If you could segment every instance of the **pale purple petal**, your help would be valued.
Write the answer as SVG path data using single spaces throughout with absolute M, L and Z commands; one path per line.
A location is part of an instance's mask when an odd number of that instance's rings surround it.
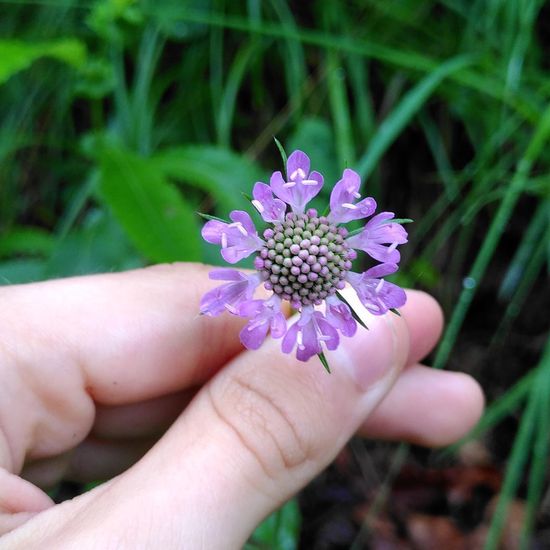
M 287 331 L 282 341 L 281 348 L 284 353 L 290 353 L 293 349 L 296 344 L 297 338 L 298 333 L 300 329 L 298 322 L 295 322 Z
M 362 232 L 347 238 L 347 242 L 352 248 L 362 250 L 366 252 L 372 257 L 377 260 L 386 263 L 398 263 L 400 259 L 400 253 L 396 249 L 397 245 L 406 243 L 408 236 L 406 231 L 401 224 L 387 222 L 395 216 L 390 212 L 382 212 L 371 219 L 365 226 Z M 386 243 L 389 247 L 384 246 Z
M 241 225 L 245 229 L 247 233 L 252 234 L 252 235 L 257 234 L 257 230 L 251 217 L 248 213 L 249 212 L 236 210 L 230 213 L 230 218 L 233 222 Z
M 376 209 L 376 203 L 374 199 L 369 196 L 358 203 L 355 202 L 360 197 L 359 190 L 361 183 L 360 176 L 354 171 L 350 169 L 345 169 L 343 173 L 342 179 L 337 182 L 331 194 L 330 201 L 330 209 L 329 220 L 335 223 L 346 223 L 350 221 L 367 217 L 373 214 Z
M 200 311 L 202 315 L 217 316 L 226 310 L 235 315 L 239 315 L 239 309 L 244 302 L 251 300 L 256 287 L 260 284 L 261 278 L 258 274 L 246 275 L 235 270 L 227 269 L 217 269 L 210 274 L 210 278 L 217 280 L 229 280 L 230 282 L 215 288 L 205 294 L 202 298 L 200 304 Z
M 270 326 L 271 334 L 273 338 L 281 338 L 286 332 L 287 328 L 287 324 L 286 319 L 283 313 L 278 313 L 271 318 Z
M 337 331 L 325 318 L 322 313 L 314 310 L 312 306 L 306 306 L 302 311 L 300 318 L 290 327 L 285 336 L 282 343 L 282 351 L 285 353 L 290 353 L 296 344 L 296 356 L 299 361 L 307 361 L 313 356 L 323 352 L 323 342 L 327 349 L 332 350 L 336 349 L 339 343 L 339 339 Z
M 395 272 L 398 267 L 394 264 L 382 264 L 372 268 L 361 274 L 350 272 L 347 275 L 348 282 L 352 285 L 358 296 L 361 302 L 368 311 L 375 315 L 381 315 L 393 308 L 398 308 L 404 305 L 406 301 L 406 295 L 403 289 L 392 283 L 390 283 L 379 277 Z
M 237 270 L 230 268 L 217 268 L 210 271 L 208 275 L 211 280 L 237 281 L 242 281 L 246 276 L 241 272 Z
M 324 318 L 320 312 L 316 312 L 317 325 L 321 334 L 321 338 L 328 350 L 334 350 L 338 347 L 339 343 L 339 338 L 338 333 L 335 327 Z
M 204 240 L 212 244 L 221 244 L 221 237 L 222 233 L 226 230 L 228 223 L 222 222 L 215 220 L 210 220 L 202 227 L 201 234 Z
M 240 331 L 240 338 L 243 345 L 249 349 L 258 349 L 264 341 L 270 327 L 273 338 L 278 338 L 284 335 L 286 331 L 286 321 L 281 311 L 281 299 L 276 295 L 272 295 L 268 300 L 253 300 L 243 303 L 239 309 L 239 315 L 252 317 L 244 328 Z
M 252 203 L 266 222 L 283 222 L 287 205 L 281 200 L 273 197 L 273 191 L 269 186 L 261 182 L 257 182 L 253 189 L 253 199 Z
M 301 343 L 299 334 L 298 338 L 298 342 L 296 354 L 297 359 L 301 361 L 308 361 L 312 356 L 320 354 L 322 350 L 321 344 L 318 338 L 318 330 L 313 320 L 301 327 Z
M 255 325 L 249 322 L 240 332 L 240 342 L 248 349 L 255 350 L 260 348 L 266 337 L 269 329 L 269 324 L 267 322 Z
M 343 335 L 351 337 L 356 333 L 357 328 L 357 324 L 351 313 L 350 307 L 334 295 L 330 295 L 326 300 L 326 318 L 329 323 L 340 331 Z
M 211 220 L 206 223 L 202 230 L 202 235 L 205 240 L 210 243 L 222 246 L 221 255 L 228 263 L 235 263 L 247 257 L 254 252 L 260 250 L 263 245 L 263 241 L 258 235 L 253 222 L 249 214 L 244 211 L 231 211 L 230 217 L 233 223 L 226 223 L 215 220 Z
M 398 265 L 394 263 L 382 263 L 384 264 L 379 264 L 372 267 L 363 273 L 365 276 L 371 278 L 379 278 L 395 273 L 398 269 Z
M 302 178 L 305 179 L 309 173 L 310 169 L 310 160 L 307 154 L 306 154 L 300 150 L 297 150 L 290 154 L 287 160 L 287 176 L 289 180 L 294 180 L 293 175 L 299 175 L 299 171 L 303 172 Z
M 318 194 L 323 185 L 323 176 L 316 171 L 309 173 L 310 162 L 308 157 L 302 151 L 295 151 L 289 156 L 287 164 L 287 181 L 285 181 L 281 172 L 274 172 L 271 177 L 270 182 L 271 188 L 277 197 L 290 205 L 295 213 L 303 213 L 308 202 Z

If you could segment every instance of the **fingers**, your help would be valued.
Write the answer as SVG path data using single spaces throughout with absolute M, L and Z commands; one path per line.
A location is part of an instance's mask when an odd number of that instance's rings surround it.
M 403 440 L 421 445 L 435 447 L 448 445 L 466 434 L 478 421 L 483 411 L 484 399 L 480 386 L 475 380 L 466 374 L 436 370 L 419 365 L 415 365 L 405 369 L 387 396 L 360 428 L 359 434 L 371 438 L 394 440 Z
M 138 403 L 118 406 L 98 406 L 96 410 L 96 418 L 91 432 L 93 436 L 106 439 L 120 439 L 125 440 L 129 439 L 159 436 L 170 426 L 188 404 L 197 390 L 193 388 L 179 392 Z
M 33 530 L 42 532 L 44 544 L 58 539 L 60 532 L 71 533 L 80 540 L 89 540 L 92 528 L 94 537 L 106 533 L 130 537 L 124 541 L 129 547 L 137 538 L 145 547 L 149 540 L 158 547 L 191 547 L 226 548 L 241 547 L 252 530 L 263 517 L 289 497 L 326 466 L 385 395 L 406 362 L 409 352 L 409 321 L 415 323 L 412 307 L 406 321 L 396 316 L 368 317 L 369 330 L 345 340 L 339 350 L 326 354 L 334 373 L 328 376 L 317 359 L 303 364 L 279 351 L 279 342 L 269 341 L 257 352 L 240 354 L 197 394 L 184 413 L 159 443 L 137 464 L 96 497 L 85 496 L 88 517 L 93 517 L 101 530 L 68 520 L 59 509 L 48 510 L 14 533 L 13 537 L 22 537 Z M 135 525 L 147 525 L 147 532 L 140 532 Z
M 37 460 L 66 452 L 84 439 L 92 427 L 97 403 L 108 405 L 122 405 L 150 399 L 203 382 L 242 348 L 238 338 L 243 320 L 228 315 L 211 320 L 197 316 L 200 296 L 215 283 L 207 279 L 208 267 L 196 265 L 169 265 L 118 274 L 101 275 L 1 288 L 3 315 L 0 323 L 0 419 L 18 419 L 0 424 L 0 466 L 18 473 L 26 459 Z
M 64 350 L 74 365 L 84 369 L 88 391 L 97 402 L 110 405 L 136 402 L 176 391 L 203 382 L 226 361 L 242 349 L 238 336 L 243 320 L 229 315 L 206 319 L 198 315 L 200 297 L 216 283 L 207 279 L 208 267 L 190 264 L 172 264 L 123 273 L 92 276 L 1 288 L 5 323 L 3 338 L 19 341 L 28 333 L 36 336 L 32 347 L 43 346 L 37 351 L 46 353 L 49 346 Z
M 115 406 L 98 406 L 92 434 L 101 438 L 128 438 L 152 436 L 163 431 L 174 421 L 190 400 L 195 393 L 197 389 L 191 389 L 134 404 Z M 439 304 L 429 295 L 421 291 L 407 290 L 409 299 L 407 304 L 402 308 L 401 313 L 405 321 L 412 315 L 412 320 L 408 325 L 410 336 L 410 346 L 408 358 L 405 364 L 413 364 L 424 358 L 434 347 L 441 333 L 443 324 L 443 317 Z
M 400 312 L 407 324 L 410 336 L 410 347 L 407 365 L 411 365 L 417 363 L 426 357 L 430 353 L 437 343 L 442 332 L 444 319 L 442 310 L 437 301 L 431 296 L 425 292 L 413 290 L 407 290 L 407 303 L 401 308 Z
M 0 486 L 2 490 L 0 493 L 0 536 L 4 533 L 9 531 L 23 524 L 39 512 L 45 510 L 53 505 L 51 499 L 42 491 L 27 481 L 1 468 L 0 469 Z

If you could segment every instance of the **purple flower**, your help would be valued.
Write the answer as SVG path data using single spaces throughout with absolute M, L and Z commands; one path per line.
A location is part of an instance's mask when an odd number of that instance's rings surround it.
M 401 224 L 387 222 L 394 218 L 394 214 L 390 212 L 382 212 L 372 218 L 366 225 L 362 232 L 347 239 L 348 244 L 353 248 L 365 251 L 373 258 L 381 262 L 397 264 L 400 260 L 400 253 L 396 249 L 397 245 L 406 243 L 408 234 Z M 390 247 L 382 246 L 389 243 Z
M 258 211 L 265 222 L 283 222 L 286 209 L 286 204 L 281 200 L 273 197 L 273 192 L 269 186 L 258 181 L 253 188 L 253 197 L 252 204 Z
M 256 288 L 260 283 L 261 279 L 258 274 L 246 275 L 236 270 L 224 268 L 212 270 L 209 274 L 210 279 L 219 280 L 232 281 L 206 293 L 202 298 L 200 304 L 200 310 L 201 314 L 212 316 L 217 316 L 226 310 L 235 315 L 239 315 L 239 307 L 244 303 L 251 300 Z
M 285 336 L 282 343 L 282 351 L 289 354 L 297 345 L 297 360 L 306 361 L 313 356 L 322 353 L 323 349 L 321 343 L 324 343 L 329 350 L 333 350 L 337 348 L 339 343 L 339 339 L 337 331 L 319 311 L 315 311 L 312 306 L 306 306 L 302 311 L 299 319 L 290 327 Z
M 357 329 L 357 324 L 348 305 L 341 301 L 338 297 L 332 295 L 326 298 L 326 319 L 345 336 L 350 337 L 354 335 Z
M 223 258 L 229 263 L 236 263 L 261 248 L 263 244 L 262 240 L 258 235 L 253 222 L 249 214 L 244 211 L 232 211 L 229 216 L 233 223 L 227 223 L 215 220 L 211 220 L 206 223 L 202 230 L 202 236 L 209 243 L 221 245 L 222 249 L 221 253 Z
M 400 255 L 395 247 L 407 241 L 407 233 L 401 225 L 392 221 L 394 213 L 384 212 L 371 218 L 360 233 L 350 237 L 343 224 L 371 216 L 376 208 L 376 202 L 370 197 L 359 200 L 360 177 L 352 170 L 346 169 L 331 193 L 329 214 L 323 217 L 314 209 L 306 209 L 308 202 L 318 194 L 323 184 L 323 177 L 318 172 L 310 171 L 310 160 L 304 152 L 294 151 L 288 158 L 285 181 L 281 172 L 272 173 L 269 186 L 261 182 L 254 184 L 252 204 L 267 224 L 260 237 L 249 215 L 243 211 L 233 211 L 230 215 L 231 222 L 213 220 L 206 223 L 202 232 L 206 241 L 221 246 L 221 256 L 231 264 L 254 254 L 255 273 L 250 275 L 231 269 L 217 269 L 211 272 L 211 278 L 228 282 L 206 294 L 201 301 L 201 313 L 214 316 L 226 311 L 248 319 L 240 334 L 241 343 L 249 349 L 258 349 L 269 334 L 274 338 L 282 338 L 281 350 L 287 354 L 296 349 L 297 360 L 306 361 L 316 354 L 323 358 L 324 351 L 337 349 L 341 336 L 352 337 L 358 328 L 350 307 L 337 293 L 350 284 L 367 310 L 376 315 L 382 315 L 391 309 L 401 307 L 406 301 L 405 291 L 383 278 L 396 271 Z M 352 272 L 352 265 L 357 256 L 356 250 L 361 250 L 380 263 L 362 273 Z M 281 307 L 284 299 L 300 312 L 298 320 L 288 327 Z M 254 296 L 256 288 L 262 284 L 272 295 L 262 300 Z
M 290 205 L 293 211 L 298 214 L 303 213 L 306 204 L 318 194 L 323 185 L 323 176 L 319 173 L 315 171 L 310 173 L 310 159 L 303 151 L 296 150 L 288 157 L 287 166 L 287 180 L 286 182 L 280 172 L 274 172 L 270 180 L 270 184 L 273 191 L 278 198 Z
M 387 263 L 375 266 L 361 274 L 352 272 L 348 273 L 347 278 L 348 282 L 352 285 L 364 307 L 370 312 L 375 315 L 381 315 L 394 308 L 398 308 L 404 305 L 406 301 L 406 295 L 403 289 L 392 283 L 385 281 L 382 277 L 394 273 L 399 267 L 395 264 Z
M 287 328 L 286 320 L 281 310 L 281 299 L 276 295 L 272 295 L 268 300 L 252 300 L 242 303 L 239 309 L 239 315 L 252 318 L 240 332 L 240 339 L 244 346 L 250 349 L 258 349 L 265 339 L 269 329 L 273 338 L 279 338 L 285 335 Z
M 376 203 L 374 199 L 369 196 L 358 203 L 354 203 L 361 196 L 358 191 L 360 187 L 360 178 L 358 174 L 350 169 L 345 169 L 341 180 L 337 182 L 331 194 L 330 201 L 330 205 L 331 211 L 329 216 L 329 220 L 336 223 L 346 223 L 350 221 L 364 218 L 373 214 L 376 209 Z

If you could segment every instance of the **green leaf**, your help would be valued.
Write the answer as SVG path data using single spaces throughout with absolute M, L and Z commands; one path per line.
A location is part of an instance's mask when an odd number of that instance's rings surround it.
M 206 145 L 179 147 L 163 151 L 155 155 L 151 160 L 157 170 L 165 176 L 206 191 L 216 200 L 220 207 L 218 210 L 224 211 L 242 208 L 241 192 L 246 192 L 252 189 L 255 182 L 263 178 L 263 172 L 253 163 L 227 149 Z
M 0 285 L 24 283 L 32 282 L 40 280 L 44 278 L 44 269 L 45 267 L 44 260 L 32 259 L 17 259 L 0 263 Z
M 281 156 L 285 170 L 286 170 L 286 167 L 288 158 L 285 150 L 280 141 L 275 137 L 273 137 L 273 138 L 278 149 L 281 155 Z
M 301 519 L 300 511 L 296 500 L 291 500 L 278 510 L 272 514 L 257 527 L 245 549 L 266 548 L 271 548 L 279 550 L 295 550 L 298 546 L 298 542 Z
M 151 261 L 164 262 L 200 259 L 200 232 L 194 212 L 185 202 L 175 186 L 166 180 L 156 163 L 114 146 L 104 145 L 100 153 L 101 170 L 99 192 L 104 202 L 110 206 L 114 214 L 137 249 Z
M 0 84 L 4 83 L 15 74 L 29 67 L 38 59 L 44 57 L 48 57 L 53 58 L 77 68 L 81 67 L 84 63 L 86 59 L 86 49 L 84 44 L 78 40 L 72 38 L 68 39 L 46 42 L 27 43 L 19 40 L 0 40 Z
M 196 212 L 197 215 L 204 219 L 208 221 L 218 221 L 224 223 L 229 224 L 230 222 L 221 218 L 207 214 L 199 212 Z
M 48 256 L 52 252 L 54 245 L 54 237 L 43 229 L 31 227 L 16 227 L 4 234 L 0 240 L 0 257 L 6 257 L 20 254 L 31 255 Z
M 382 224 L 389 224 L 393 223 L 404 224 L 414 223 L 414 220 L 409 218 L 396 218 L 392 219 L 389 219 L 384 221 Z
M 471 56 L 460 55 L 448 60 L 435 70 L 430 73 L 414 86 L 410 91 L 406 93 L 398 105 L 386 118 L 381 124 L 369 144 L 367 152 L 362 156 L 357 165 L 357 170 L 363 179 L 370 176 L 380 159 L 413 117 L 425 103 L 444 79 L 472 64 L 473 60 Z
M 322 364 L 326 370 L 330 375 L 331 371 L 328 362 L 324 354 L 324 352 L 321 352 L 318 356 Z

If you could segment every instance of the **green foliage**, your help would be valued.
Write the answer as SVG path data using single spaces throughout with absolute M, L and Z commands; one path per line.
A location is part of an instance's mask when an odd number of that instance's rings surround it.
M 138 250 L 151 261 L 162 262 L 178 261 L 182 258 L 197 261 L 200 257 L 200 233 L 195 214 L 181 197 L 174 185 L 167 181 L 155 167 L 153 161 L 138 156 L 120 148 L 106 146 L 102 148 L 100 155 L 100 181 L 99 190 L 101 198 L 110 208 Z
M 44 57 L 49 57 L 68 64 L 78 68 L 82 66 L 86 58 L 86 47 L 82 42 L 73 38 L 69 39 L 43 42 L 30 43 L 18 40 L 0 40 L 0 85 L 5 82 L 15 74 L 29 67 L 37 60 Z
M 246 550 L 260 550 L 264 549 L 291 550 L 295 550 L 298 546 L 298 541 L 301 518 L 298 506 L 296 500 L 291 500 L 273 514 L 272 514 L 259 525 L 253 534 L 250 540 L 245 547 Z

